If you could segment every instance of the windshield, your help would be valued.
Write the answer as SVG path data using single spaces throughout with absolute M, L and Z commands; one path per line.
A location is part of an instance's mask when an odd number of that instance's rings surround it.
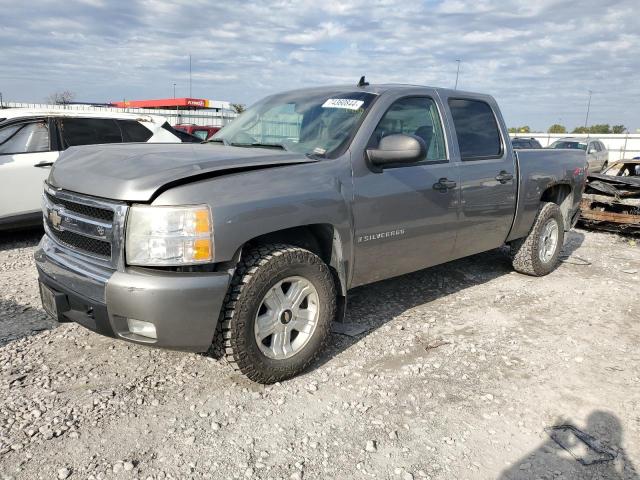
M 331 158 L 339 155 L 347 148 L 368 108 L 377 95 L 361 91 L 336 93 L 324 91 L 323 93 L 295 92 L 268 97 L 249 108 L 236 119 L 213 136 L 210 141 L 221 141 L 228 145 L 283 148 L 288 151 Z
M 551 144 L 550 148 L 559 149 L 580 149 L 586 151 L 587 147 L 586 143 L 575 141 L 557 141 Z

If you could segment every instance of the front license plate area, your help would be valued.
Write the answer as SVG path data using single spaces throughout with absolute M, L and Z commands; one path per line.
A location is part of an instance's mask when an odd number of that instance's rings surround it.
M 57 320 L 58 318 L 58 314 L 56 300 L 56 296 L 55 292 L 40 282 L 40 290 L 41 300 L 44 310 L 52 317 Z

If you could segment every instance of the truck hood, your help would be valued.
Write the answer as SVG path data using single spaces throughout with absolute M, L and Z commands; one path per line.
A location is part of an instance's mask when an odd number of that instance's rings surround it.
M 158 191 L 174 185 L 230 173 L 304 163 L 312 163 L 318 161 L 301 154 L 290 153 L 277 149 L 236 147 L 210 144 L 120 144 L 73 147 L 64 152 L 52 167 L 48 181 L 51 186 L 93 196 L 125 201 L 140 202 L 149 202 Z

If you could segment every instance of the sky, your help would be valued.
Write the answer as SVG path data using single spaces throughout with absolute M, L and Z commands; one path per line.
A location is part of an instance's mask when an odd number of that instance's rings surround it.
M 192 97 L 251 104 L 266 95 L 297 87 L 337 84 L 356 84 L 362 74 L 372 83 L 405 83 L 453 88 L 458 58 L 460 62 L 459 89 L 492 94 L 499 102 L 508 126 L 529 125 L 537 131 L 557 122 L 572 129 L 585 123 L 589 89 L 593 91 L 589 123 L 624 124 L 633 134 L 640 126 L 640 0 L 493 0 L 352 0 L 248 1 L 155 0 L 0 0 L 0 90 L 5 100 L 41 102 L 54 91 L 73 90 L 77 101 L 97 102 L 172 97 L 174 82 L 177 97 L 189 96 L 189 53 L 192 57 Z

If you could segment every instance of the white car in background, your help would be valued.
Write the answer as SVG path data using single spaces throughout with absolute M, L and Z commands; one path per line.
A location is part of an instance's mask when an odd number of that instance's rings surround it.
M 107 112 L 96 112 L 76 110 L 42 110 L 16 108 L 0 110 L 0 230 L 42 224 L 41 203 L 43 182 L 48 176 L 49 170 L 62 151 L 70 147 L 93 144 L 133 142 L 180 143 L 181 138 L 162 116 Z

